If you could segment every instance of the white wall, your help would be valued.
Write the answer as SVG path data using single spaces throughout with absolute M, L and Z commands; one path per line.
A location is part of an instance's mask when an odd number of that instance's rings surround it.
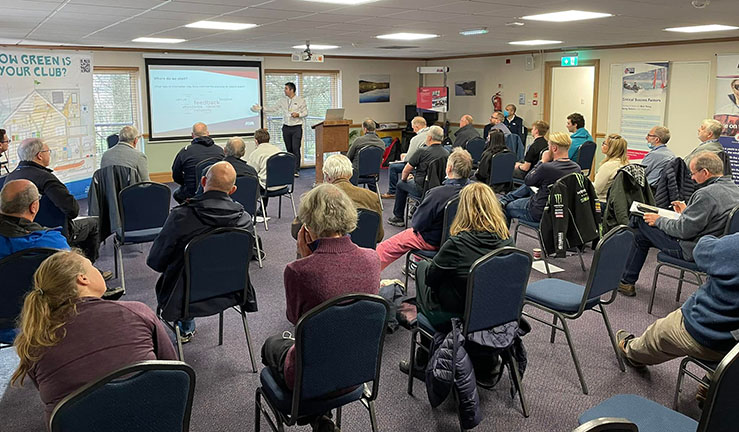
M 592 118 L 595 70 L 594 66 L 573 67 L 557 67 L 552 69 L 552 97 L 550 102 L 550 118 L 559 120 L 551 124 L 551 132 L 568 132 L 565 119 L 570 114 L 574 112 L 580 113 L 587 118 Z

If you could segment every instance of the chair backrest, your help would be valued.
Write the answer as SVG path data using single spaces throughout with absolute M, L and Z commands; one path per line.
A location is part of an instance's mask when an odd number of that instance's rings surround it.
M 719 364 L 711 378 L 711 382 L 698 427 L 696 432 L 712 432 L 735 431 L 739 422 L 739 393 L 737 389 L 739 385 L 739 343 L 729 352 Z
M 358 154 L 359 161 L 358 164 L 358 174 L 360 177 L 375 176 L 379 175 L 381 165 L 384 153 L 384 149 L 373 146 L 368 146 L 361 149 Z
M 42 197 L 39 203 L 39 210 L 34 221 L 42 226 L 50 228 L 62 227 L 62 232 L 65 237 L 68 235 L 68 229 L 69 229 L 66 215 L 50 200 L 48 196 L 42 196 Z
M 624 418 L 602 417 L 586 422 L 575 429 L 571 432 L 638 432 L 639 430 L 636 424 Z
M 589 300 L 597 298 L 609 292 L 615 293 L 624 270 L 628 256 L 627 251 L 631 250 L 634 240 L 634 232 L 626 226 L 620 225 L 603 236 L 596 246 L 580 311 L 584 309 L 585 303 Z
M 287 152 L 279 152 L 269 157 L 266 166 L 266 186 L 267 188 L 279 186 L 289 186 L 291 192 L 294 184 L 295 159 L 295 155 Z
M 33 287 L 33 274 L 44 260 L 58 251 L 57 249 L 45 248 L 31 248 L 14 253 L 0 260 L 0 278 L 2 282 L 0 289 L 0 328 L 15 328 L 16 318 L 20 315 L 25 295 Z
M 467 142 L 466 150 L 469 152 L 473 159 L 473 163 L 477 164 L 480 160 L 485 147 L 485 140 L 480 137 L 474 137 Z
M 221 158 L 211 157 L 197 163 L 196 166 L 196 171 L 197 175 L 195 180 L 196 184 L 195 184 L 193 189 L 197 191 L 196 193 L 200 195 L 203 191 L 203 188 L 201 182 L 202 177 L 206 174 L 207 170 L 214 164 L 222 160 Z
M 578 155 L 576 161 L 580 166 L 582 170 L 590 170 L 594 159 L 597 146 L 595 142 L 591 141 L 587 141 L 582 144 L 578 150 Z
M 50 431 L 55 432 L 104 430 L 108 432 L 141 431 L 188 432 L 195 385 L 195 372 L 189 365 L 178 361 L 161 361 L 153 360 L 133 364 L 113 372 L 77 390 L 62 400 L 53 411 L 50 421 Z
M 491 252 L 478 259 L 471 267 L 467 282 L 466 304 L 464 317 L 465 325 L 465 333 L 471 333 L 481 330 L 489 329 L 513 321 L 517 321 L 520 317 L 533 259 L 529 253 L 513 247 L 504 247 Z
M 443 183 L 445 175 L 445 171 L 448 159 L 448 157 L 440 157 L 430 162 L 427 167 L 426 174 L 423 185 L 422 196 L 424 196 L 427 191 Z
M 247 292 L 249 285 L 249 265 L 253 251 L 254 237 L 249 231 L 238 228 L 218 228 L 192 239 L 185 248 L 185 289 L 183 310 L 183 318 L 189 317 L 189 305 L 203 300 L 230 295 L 239 292 L 243 292 L 243 299 L 247 299 Z
M 377 240 L 377 233 L 381 222 L 380 215 L 372 210 L 364 209 L 358 209 L 358 217 L 356 229 L 350 233 L 351 241 L 360 247 L 375 249 Z
M 444 209 L 443 226 L 443 230 L 440 244 L 444 244 L 444 242 L 448 239 L 451 226 L 456 215 L 458 209 L 459 203 L 459 197 L 458 195 L 446 202 Z
M 119 196 L 119 204 L 122 230 L 121 237 L 124 240 L 126 232 L 156 228 L 162 228 L 169 214 L 171 198 L 171 191 L 166 185 L 154 182 L 141 182 L 127 187 L 120 191 Z
M 108 147 L 108 148 L 112 148 L 114 146 L 118 144 L 119 140 L 119 135 L 117 134 L 111 134 L 113 135 L 109 135 L 106 139 Z
M 517 160 L 523 159 L 525 151 L 525 146 L 520 136 L 514 133 L 510 133 L 505 139 L 506 145 L 512 153 L 513 152 Z
M 259 195 L 259 188 L 258 177 L 249 175 L 236 177 L 236 191 L 230 196 L 233 200 L 240 203 L 244 208 L 244 210 L 252 216 L 254 216 L 256 212 L 258 195 Z
M 516 160 L 516 156 L 515 153 L 509 152 L 502 152 L 494 155 L 491 161 L 491 170 L 489 180 L 489 185 L 493 185 L 512 182 L 514 169 Z
M 1 175 L 0 178 L 0 189 L 2 189 L 7 178 L 7 174 L 5 175 Z
M 732 210 L 729 215 L 724 233 L 724 235 L 739 233 L 739 206 L 735 206 Z
M 293 393 L 292 417 L 296 418 L 301 401 L 323 397 L 337 391 L 372 382 L 372 392 L 368 399 L 373 400 L 377 394 L 389 304 L 381 296 L 364 294 L 347 294 L 327 301 L 307 312 L 298 322 L 296 328 L 296 364 L 295 387 Z

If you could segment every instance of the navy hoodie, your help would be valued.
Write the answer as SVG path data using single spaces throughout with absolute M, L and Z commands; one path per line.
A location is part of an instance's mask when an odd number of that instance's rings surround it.
M 192 197 L 196 195 L 199 179 L 199 173 L 196 173 L 197 164 L 207 159 L 216 158 L 220 160 L 224 158 L 224 153 L 222 148 L 214 143 L 214 141 L 208 136 L 197 137 L 187 146 L 180 150 L 175 159 L 172 166 L 172 174 L 174 182 L 182 186 L 181 189 L 185 197 Z

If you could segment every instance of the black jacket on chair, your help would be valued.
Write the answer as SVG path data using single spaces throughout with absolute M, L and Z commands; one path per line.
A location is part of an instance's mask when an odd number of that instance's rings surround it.
M 677 157 L 672 160 L 664 167 L 660 177 L 656 184 L 654 195 L 656 206 L 661 208 L 672 209 L 672 201 L 688 201 L 697 187 L 691 176 L 690 171 L 682 158 Z
M 135 168 L 116 165 L 112 165 L 95 171 L 88 192 L 88 214 L 91 216 L 99 216 L 99 221 L 100 239 L 101 241 L 122 228 L 121 224 L 120 211 L 118 204 L 118 195 L 122 189 L 128 186 L 142 182 L 138 172 Z
M 571 173 L 561 178 L 551 187 L 548 200 L 543 212 L 540 227 L 542 237 L 547 254 L 565 258 L 568 247 L 578 247 L 599 238 L 599 228 L 600 218 L 595 208 L 597 195 L 593 186 L 589 179 L 580 173 Z
M 613 183 L 608 191 L 607 200 L 605 207 L 602 211 L 602 233 L 604 235 L 612 229 L 620 225 L 629 225 L 630 211 L 631 204 L 635 201 L 650 205 L 655 205 L 654 197 L 650 186 L 647 181 L 647 178 L 644 166 L 635 164 L 631 164 L 623 167 L 617 172 Z

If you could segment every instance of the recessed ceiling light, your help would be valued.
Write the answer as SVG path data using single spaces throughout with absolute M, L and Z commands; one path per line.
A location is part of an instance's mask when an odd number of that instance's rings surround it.
M 169 38 L 144 37 L 143 37 L 132 40 L 132 42 L 151 43 L 161 43 L 172 44 L 181 43 L 186 41 L 185 39 Z
M 376 36 L 376 38 L 381 39 L 407 40 L 416 40 L 429 39 L 439 37 L 439 35 L 433 34 L 411 33 L 406 33 L 400 32 L 402 33 L 397 33 L 381 35 Z
M 340 48 L 340 46 L 332 45 L 311 44 L 310 47 L 311 49 L 322 50 L 327 50 Z M 306 45 L 296 45 L 291 48 L 297 49 L 301 49 L 303 50 L 308 49 Z
M 185 25 L 185 27 L 192 28 L 212 29 L 219 30 L 230 30 L 234 31 L 241 30 L 256 27 L 258 24 L 242 23 L 224 22 L 212 21 L 200 21 Z
M 715 24 L 709 25 L 702 25 L 682 27 L 669 28 L 663 29 L 666 31 L 676 32 L 691 33 L 707 32 L 720 31 L 737 30 L 739 27 Z
M 538 45 L 557 44 L 562 43 L 562 41 L 548 40 L 526 40 L 524 41 L 517 41 L 509 42 L 510 45 Z
M 552 22 L 566 22 L 591 19 L 614 16 L 612 14 L 574 10 L 569 10 L 567 11 L 563 11 L 551 13 L 525 16 L 521 19 Z
M 487 28 L 480 28 L 476 29 L 473 29 L 461 31 L 459 33 L 460 35 L 467 36 L 477 35 L 486 34 L 489 32 Z
M 336 4 L 349 5 L 358 5 L 366 3 L 375 2 L 380 0 L 303 0 L 305 1 Z

